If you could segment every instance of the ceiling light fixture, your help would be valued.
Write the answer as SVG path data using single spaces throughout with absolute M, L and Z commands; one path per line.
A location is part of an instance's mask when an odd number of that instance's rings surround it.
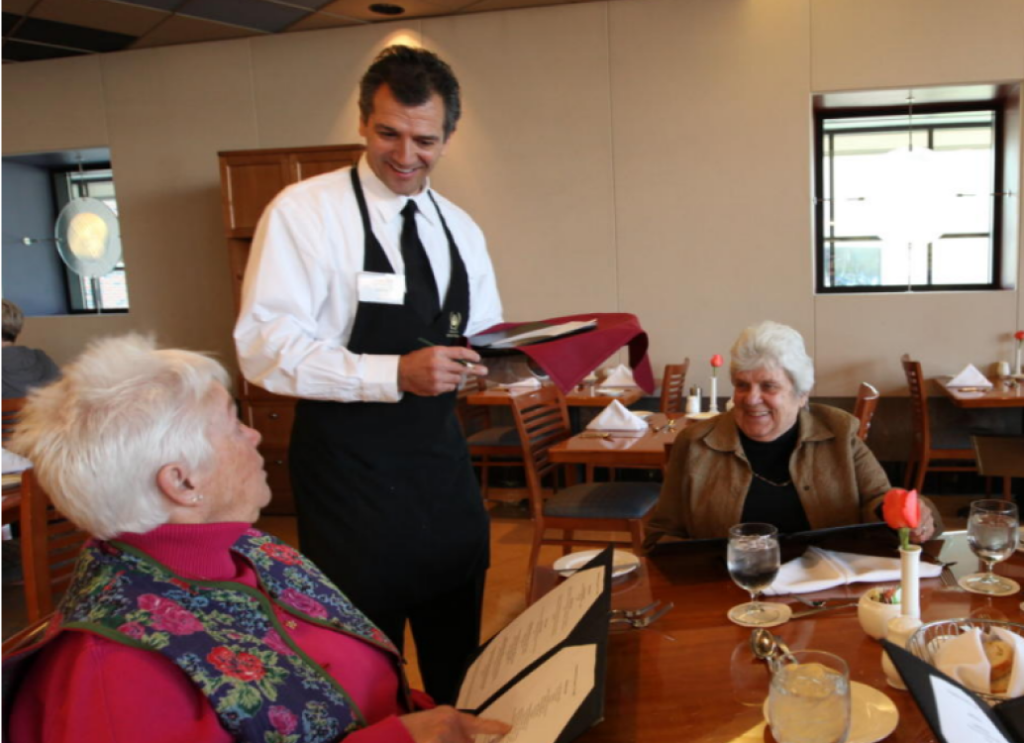
M 369 6 L 370 11 L 381 15 L 392 16 L 396 16 L 405 13 L 405 8 L 398 5 L 387 3 L 374 3 Z

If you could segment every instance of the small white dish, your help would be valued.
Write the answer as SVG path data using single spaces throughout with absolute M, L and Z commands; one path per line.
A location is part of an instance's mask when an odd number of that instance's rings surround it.
M 705 411 L 706 412 L 692 413 L 688 413 L 684 416 L 688 419 L 693 420 L 706 420 L 717 416 L 721 414 L 721 412 L 717 412 Z
M 586 550 L 588 551 L 575 552 L 560 558 L 553 563 L 554 570 L 564 577 L 569 577 L 599 554 L 602 550 Z M 629 552 L 613 550 L 613 569 L 612 578 L 618 578 L 636 570 L 640 563 L 639 558 L 635 555 Z
M 741 619 L 740 615 L 747 604 L 742 604 L 731 608 L 727 615 L 728 619 L 735 624 L 743 627 L 756 628 L 762 627 L 767 628 L 781 625 L 789 621 L 792 616 L 792 610 L 789 605 L 780 603 L 760 601 L 760 603 L 778 611 L 779 615 L 777 619 L 762 623 L 750 623 Z
M 884 693 L 872 687 L 857 681 L 851 681 L 851 728 L 846 743 L 877 743 L 891 734 L 897 727 L 899 720 L 899 712 L 892 700 Z M 768 721 L 768 700 L 766 699 L 762 707 L 765 720 Z
M 901 609 L 901 604 L 885 604 L 875 600 L 881 593 L 881 588 L 872 588 L 862 594 L 859 600 L 857 609 L 858 619 L 864 632 L 877 641 L 885 637 L 888 621 L 900 615 Z

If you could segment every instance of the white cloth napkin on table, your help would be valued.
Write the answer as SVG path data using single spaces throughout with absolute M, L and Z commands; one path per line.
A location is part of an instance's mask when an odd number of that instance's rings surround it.
M 610 388 L 633 387 L 637 386 L 636 382 L 630 369 L 626 365 L 620 364 L 609 371 L 608 375 L 605 378 L 598 386 L 600 388 Z
M 19 473 L 34 466 L 31 461 L 3 447 L 2 452 L 2 474 Z
M 981 629 L 974 628 L 941 643 L 933 652 L 934 666 L 944 673 L 968 688 L 979 692 L 990 693 L 990 675 L 991 665 L 983 650 Z M 1010 644 L 1014 649 L 1014 656 L 1009 686 L 1005 695 L 1008 699 L 1024 695 L 1024 637 L 994 626 L 993 633 L 1000 639 Z
M 539 388 L 543 385 L 540 380 L 534 377 L 529 377 L 524 379 L 520 379 L 514 382 L 498 385 L 504 389 L 532 389 Z
M 967 366 L 947 383 L 947 387 L 953 388 L 964 387 L 979 387 L 990 388 L 994 385 L 972 364 L 968 364 Z
M 765 595 L 776 595 L 808 593 L 857 582 L 869 582 L 876 583 L 900 581 L 900 559 L 830 551 L 810 546 L 803 556 L 790 561 L 781 566 L 778 575 L 770 588 L 765 591 Z M 920 562 L 920 578 L 938 577 L 941 573 L 941 565 Z
M 617 400 L 613 400 L 607 407 L 586 426 L 587 430 L 608 431 L 642 431 L 649 428 L 648 422 L 631 412 Z

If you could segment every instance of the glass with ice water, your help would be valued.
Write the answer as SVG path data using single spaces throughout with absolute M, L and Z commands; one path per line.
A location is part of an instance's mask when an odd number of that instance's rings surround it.
M 984 499 L 972 502 L 967 526 L 969 547 L 985 564 L 986 572 L 963 577 L 961 582 L 963 586 L 979 592 L 1002 595 L 1014 592 L 1015 585 L 993 574 L 993 565 L 1010 557 L 1016 549 L 1019 541 L 1019 519 L 1017 506 L 1012 502 L 995 499 Z
M 806 650 L 794 652 L 777 666 L 770 685 L 768 715 L 772 733 L 778 743 L 844 743 L 848 738 L 851 722 L 851 698 L 849 668 L 843 659 L 833 654 L 821 651 Z
M 777 530 L 773 525 L 758 523 L 745 523 L 730 527 L 727 554 L 727 563 L 730 576 L 736 584 L 750 593 L 751 601 L 733 608 L 729 611 L 729 617 L 747 625 L 776 624 L 783 616 L 777 605 L 763 604 L 757 600 L 758 595 L 769 587 L 777 575 L 780 567 L 780 551 Z

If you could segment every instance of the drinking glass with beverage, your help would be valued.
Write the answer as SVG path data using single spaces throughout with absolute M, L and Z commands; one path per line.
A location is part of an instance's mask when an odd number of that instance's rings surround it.
M 1019 541 L 1019 519 L 1017 506 L 1011 502 L 994 499 L 982 499 L 971 504 L 967 527 L 969 547 L 985 564 L 986 572 L 964 576 L 960 582 L 963 587 L 976 592 L 999 595 L 1007 595 L 1019 591 L 1019 586 L 1014 582 L 995 575 L 993 571 L 994 564 L 1010 557 L 1016 549 Z
M 849 669 L 845 661 L 836 655 L 822 651 L 804 650 L 794 652 L 778 664 L 773 674 L 769 692 L 768 717 L 773 736 L 778 743 L 843 743 L 847 740 L 851 724 L 851 695 Z
M 727 557 L 729 575 L 736 584 L 750 593 L 751 601 L 732 608 L 729 613 L 730 618 L 742 624 L 757 626 L 776 623 L 783 618 L 782 608 L 758 602 L 758 595 L 770 586 L 778 573 L 780 565 L 780 552 L 777 529 L 770 524 L 754 523 L 737 524 L 730 528 Z

